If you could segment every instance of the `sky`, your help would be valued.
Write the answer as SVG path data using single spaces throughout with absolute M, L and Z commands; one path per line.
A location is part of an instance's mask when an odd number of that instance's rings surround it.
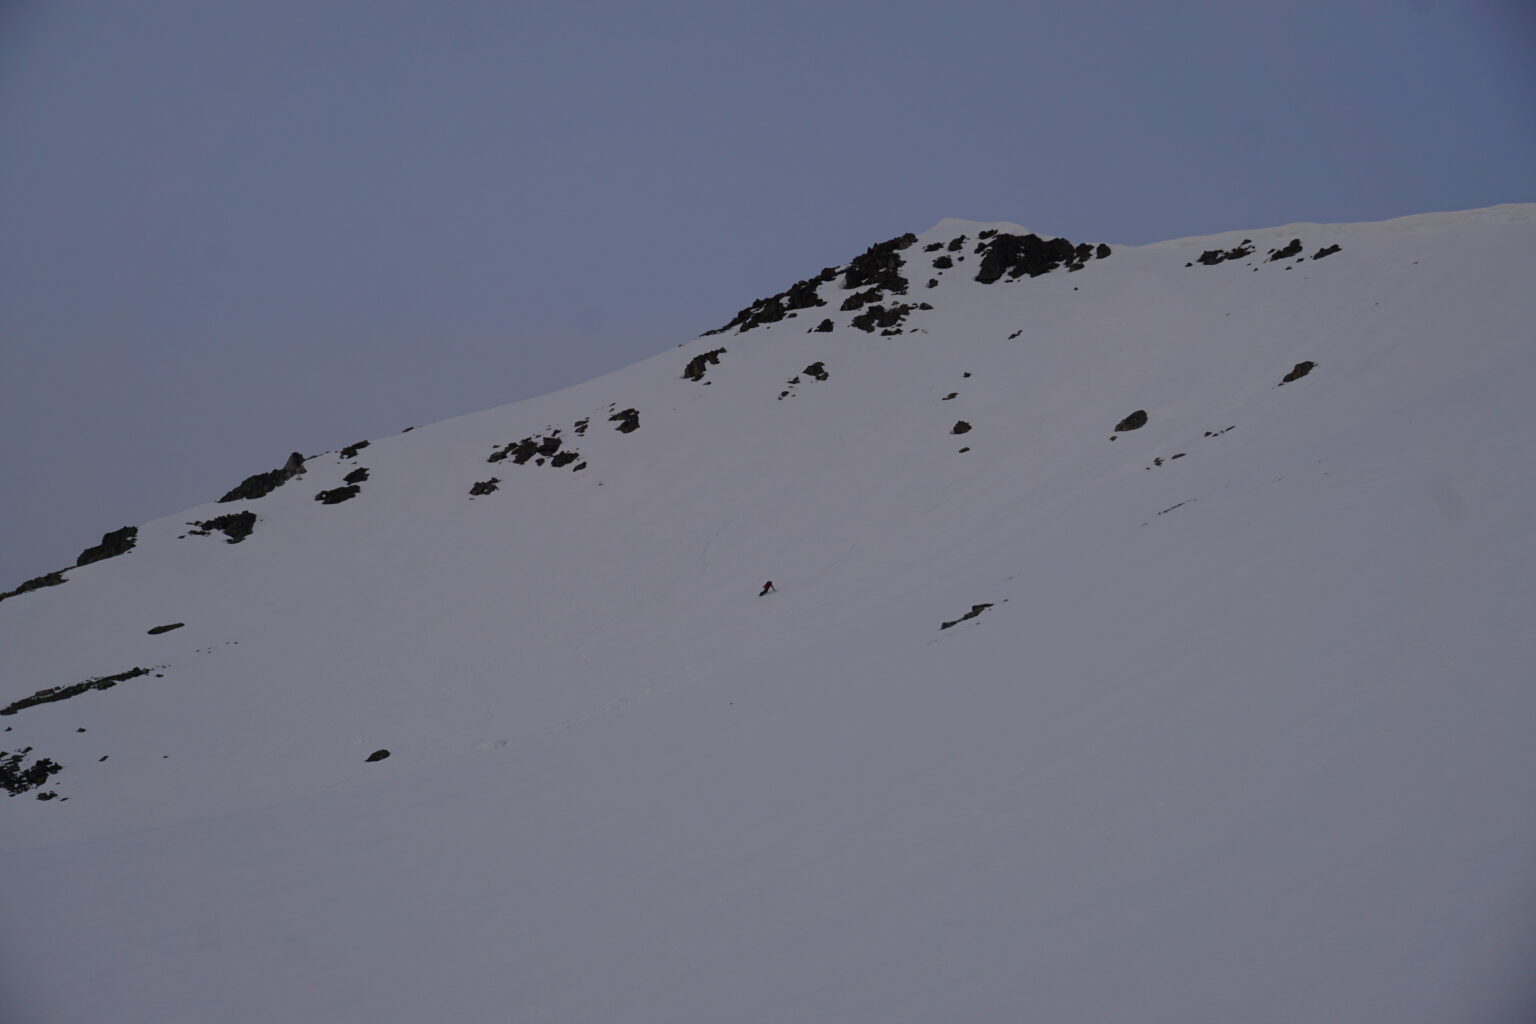
M 1301 221 L 1350 222 L 1531 200 L 1536 174 L 1536 13 L 1520 2 L 1073 3 L 441 3 L 353 0 L 209 4 L 186 0 L 56 3 L 10 0 L 0 10 L 0 590 L 72 562 L 105 532 L 211 501 L 248 475 L 349 443 L 569 386 L 661 351 L 728 321 L 737 309 L 884 239 L 949 216 L 1017 222 L 1041 233 L 1126 244 Z

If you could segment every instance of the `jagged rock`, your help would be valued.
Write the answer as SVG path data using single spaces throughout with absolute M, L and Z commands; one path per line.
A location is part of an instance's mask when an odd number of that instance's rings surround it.
M 1325 248 L 1320 249 L 1310 258 L 1314 260 L 1320 259 L 1337 252 L 1341 251 L 1341 246 L 1336 243 Z
M 1300 238 L 1295 238 L 1289 244 L 1282 248 L 1277 250 L 1271 250 L 1266 262 L 1271 262 L 1276 261 L 1294 256 L 1302 251 L 1302 244 Z
M 952 434 L 958 435 L 967 433 L 973 429 L 970 423 L 959 419 L 954 425 L 951 430 Z
M 869 289 L 862 292 L 858 292 L 846 297 L 840 307 L 840 311 L 850 311 L 861 308 L 868 303 L 877 301 L 882 298 L 882 293 L 877 289 Z
M 585 418 L 577 421 L 574 425 L 574 432 L 579 436 L 584 436 L 589 424 L 589 419 Z
M 292 452 L 283 466 L 276 470 L 247 477 L 243 482 L 218 499 L 219 504 L 244 499 L 256 499 L 264 496 L 283 484 L 293 477 L 304 473 L 304 458 L 299 452 Z
M 253 532 L 257 517 L 254 512 L 247 510 L 242 512 L 222 515 L 206 521 L 194 522 L 187 524 L 193 527 L 188 533 L 204 537 L 214 531 L 220 531 L 226 534 L 227 543 L 234 544 L 246 539 Z
M 954 267 L 954 260 L 949 255 L 942 255 L 932 260 L 932 266 L 936 269 L 944 270 Z
M 949 252 L 958 252 L 963 248 L 968 236 L 961 235 L 950 241 L 946 247 Z
M 355 458 L 361 449 L 368 447 L 371 442 L 364 440 L 348 446 L 340 450 L 340 456 L 345 459 Z
M 895 305 L 889 308 L 877 304 L 870 307 L 858 316 L 851 320 L 851 325 L 866 332 L 872 332 L 878 328 L 895 329 L 913 307 L 905 304 Z M 900 333 L 897 329 L 890 333 Z
M 930 278 L 927 283 L 927 287 L 931 289 L 937 286 L 938 282 L 936 278 Z
M 942 623 L 940 627 L 943 630 L 978 616 L 987 609 L 993 606 L 992 602 L 973 605 L 970 611 L 966 613 L 957 619 Z
M 391 756 L 391 752 L 387 749 L 382 748 L 373 752 L 365 759 L 365 763 L 371 763 L 383 760 Z
M 825 368 L 824 362 L 818 361 L 807 366 L 801 373 L 818 381 L 825 381 L 829 379 L 829 375 Z
M 470 496 L 480 496 L 487 495 L 496 491 L 500 482 L 499 478 L 493 477 L 487 480 L 476 482 L 469 491 Z
M 872 246 L 852 261 L 844 271 L 843 288 L 850 289 L 872 287 L 898 295 L 906 293 L 908 281 L 899 273 L 904 261 L 898 253 L 916 242 L 916 236 L 910 232 L 900 236 Z
M 100 544 L 86 549 L 77 557 L 76 566 L 82 566 L 123 554 L 132 549 L 136 543 L 137 527 L 127 526 L 104 535 Z
M 186 626 L 184 622 L 176 622 L 150 628 L 146 631 L 148 635 L 160 635 Z
M 1252 254 L 1254 247 L 1249 239 L 1244 239 L 1239 245 L 1229 250 L 1222 250 L 1216 249 L 1204 251 L 1196 261 L 1210 267 L 1229 260 L 1240 259 Z
M 1106 244 L 1100 242 L 1095 249 L 1095 258 L 1100 259 L 1108 257 L 1112 252 L 1111 247 Z
M 824 318 L 814 329 L 815 332 L 824 333 L 830 332 L 834 330 L 834 326 L 833 321 L 829 318 Z
M 1310 360 L 1297 363 L 1291 372 L 1285 375 L 1278 386 L 1294 381 L 1309 374 L 1317 364 Z
M 696 356 L 690 360 L 681 377 L 695 382 L 702 381 L 708 365 L 718 365 L 721 355 L 727 353 L 726 349 L 722 347 Z M 581 430 L 584 430 L 586 421 L 581 421 Z
M 1120 421 L 1114 428 L 1115 432 L 1124 432 L 1139 429 L 1148 422 L 1148 413 L 1144 410 L 1137 410 Z
M 556 455 L 551 458 L 549 464 L 555 468 L 560 468 L 580 458 L 580 454 L 573 450 L 567 450 Z
M 315 499 L 327 505 L 339 504 L 357 496 L 360 492 L 361 488 L 355 484 L 344 487 L 321 491 L 315 495 Z
M 31 696 L 16 701 L 0 710 L 0 715 L 11 715 L 26 708 L 64 700 L 93 689 L 102 690 L 111 688 L 119 682 L 147 674 L 150 670 L 138 667 L 121 673 L 89 679 L 82 682 L 60 687 L 46 688 L 35 693 Z
M 958 395 L 958 393 L 952 392 L 943 397 L 941 400 L 945 401 L 955 399 Z
M 924 246 L 923 252 L 931 252 L 941 250 L 944 246 L 944 242 L 935 242 Z
M 543 438 L 537 449 L 540 455 L 547 457 L 552 456 L 561 449 L 562 441 L 559 437 L 551 435 Z
M 344 482 L 350 484 L 354 484 L 368 481 L 369 475 L 369 470 L 365 467 L 360 467 L 344 476 Z
M 1075 261 L 1077 248 L 1065 238 L 1044 239 L 1032 233 L 1024 235 L 998 234 L 989 244 L 975 278 L 977 282 L 987 284 L 996 282 L 1006 273 L 1011 279 L 1026 275 L 1036 277 Z
M 639 426 L 639 418 L 637 409 L 629 408 L 608 417 L 610 421 L 619 423 L 616 430 L 622 433 L 628 433 L 637 430 Z
M 817 277 L 797 282 L 785 291 L 764 299 L 758 299 L 751 305 L 739 311 L 733 320 L 721 328 L 705 332 L 705 337 L 738 328 L 744 332 L 762 324 L 771 323 L 784 319 L 791 311 L 825 305 L 826 301 L 820 298 L 818 290 L 822 284 L 835 280 L 837 273 L 836 268 L 825 268 Z
M 0 751 L 0 788 L 4 788 L 11 797 L 45 785 L 49 778 L 62 770 L 62 766 L 49 758 L 38 758 L 30 765 L 24 765 L 24 757 L 30 751 L 30 747 L 18 753 Z M 38 798 L 51 798 L 57 794 L 40 794 Z

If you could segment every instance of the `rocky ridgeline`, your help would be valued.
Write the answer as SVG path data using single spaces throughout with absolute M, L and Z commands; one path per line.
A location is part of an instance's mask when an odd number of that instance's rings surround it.
M 304 473 L 304 458 L 301 453 L 292 452 L 282 468 L 262 473 L 252 475 L 218 499 L 219 504 L 244 499 L 257 499 L 266 495 L 296 476 Z

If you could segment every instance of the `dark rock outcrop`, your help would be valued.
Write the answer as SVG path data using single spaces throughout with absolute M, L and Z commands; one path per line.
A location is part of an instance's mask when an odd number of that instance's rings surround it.
M 100 690 L 111 688 L 119 682 L 148 674 L 150 669 L 136 667 L 122 673 L 89 679 L 82 682 L 60 687 L 46 688 L 35 693 L 31 696 L 16 701 L 0 710 L 0 715 L 11 715 L 26 708 L 64 700 L 93 689 Z
M 29 747 L 16 753 L 0 750 L 0 788 L 4 788 L 11 797 L 42 786 L 54 775 L 62 770 L 62 766 L 48 758 L 38 758 L 30 765 L 25 764 L 25 757 L 33 749 Z M 40 798 L 52 798 L 53 794 L 40 794 Z
M 1311 360 L 1297 363 L 1291 372 L 1285 375 L 1278 386 L 1294 381 L 1309 374 L 1314 369 L 1317 364 Z
M 1228 250 L 1213 249 L 1204 251 L 1196 261 L 1203 265 L 1213 266 L 1229 260 L 1241 259 L 1253 253 L 1254 247 L 1249 239 L 1244 239 L 1239 245 Z
M 721 355 L 727 353 L 726 349 L 722 347 L 696 356 L 690 360 L 681 377 L 695 382 L 702 381 L 708 365 L 718 365 Z M 582 421 L 584 427 L 585 421 Z
M 618 423 L 616 430 L 622 433 L 628 433 L 637 430 L 639 426 L 639 418 L 638 411 L 633 408 L 629 408 L 609 416 L 610 421 Z
M 827 333 L 834 330 L 834 322 L 829 318 L 825 318 L 814 328 L 814 332 Z
M 1302 243 L 1299 238 L 1295 238 L 1288 244 L 1284 247 L 1276 250 L 1271 250 L 1266 262 L 1272 262 L 1288 258 L 1296 255 L 1302 251 Z
M 1137 410 L 1120 421 L 1114 428 L 1115 432 L 1124 432 L 1139 429 L 1148 422 L 1148 413 L 1144 410 Z
M 219 504 L 244 499 L 256 499 L 264 496 L 283 484 L 293 477 L 304 473 L 304 458 L 299 452 L 292 452 L 282 468 L 248 477 L 240 484 L 218 499 Z
M 1314 260 L 1320 259 L 1337 252 L 1341 251 L 1341 245 L 1334 244 L 1320 249 L 1310 258 Z
M 175 622 L 150 628 L 146 631 L 148 635 L 160 635 L 186 626 L 184 622 Z
M 987 609 L 993 606 L 993 603 L 984 603 L 971 606 L 971 610 L 955 620 L 948 621 L 941 624 L 940 628 L 941 630 L 950 628 L 964 621 L 975 618 Z
M 250 536 L 258 519 L 254 512 L 247 510 L 239 513 L 222 515 L 206 521 L 195 522 L 187 524 L 195 528 L 188 531 L 192 535 L 206 536 L 214 531 L 222 531 L 230 544 L 238 543 Z
M 970 432 L 973 428 L 968 422 L 959 419 L 951 429 L 951 434 L 959 435 Z
M 355 458 L 358 454 L 360 450 L 368 447 L 370 442 L 366 440 L 362 440 L 346 447 L 340 450 L 340 456 L 345 459 Z
M 355 484 L 368 481 L 369 475 L 369 470 L 365 467 L 360 467 L 343 476 L 344 482 L 350 484 Z
M 321 491 L 315 495 L 315 500 L 327 505 L 339 504 L 355 497 L 360 493 L 361 488 L 356 483 L 344 487 Z
M 53 586 L 61 585 L 67 581 L 63 574 L 63 569 L 27 580 L 11 591 L 5 592 L 0 592 L 0 601 L 25 593 Z
M 829 379 L 829 375 L 825 368 L 824 362 L 818 361 L 807 366 L 802 372 L 806 376 L 810 377 L 818 381 L 825 381 Z
M 77 557 L 76 566 L 82 566 L 123 554 L 132 549 L 136 543 L 137 527 L 127 526 L 104 535 L 100 544 L 86 549 Z
M 1075 245 L 1065 238 L 1043 239 L 1035 233 L 1025 235 L 999 234 L 985 243 L 985 252 L 975 280 L 980 283 L 991 284 L 1001 279 L 1005 274 L 1012 280 L 1022 276 L 1037 277 L 1063 266 L 1079 267 L 1091 251 L 1088 244 Z
M 898 253 L 916 242 L 915 234 L 908 233 L 874 245 L 850 262 L 843 274 L 843 288 L 850 289 L 871 287 L 896 294 L 905 294 L 908 282 L 900 273 L 904 260 Z
M 365 759 L 365 763 L 371 763 L 383 760 L 391 756 L 391 752 L 387 749 L 382 748 L 373 752 Z
M 480 496 L 487 495 L 494 492 L 498 489 L 500 481 L 499 478 L 493 477 L 488 480 L 477 482 L 473 485 L 469 492 L 470 496 Z

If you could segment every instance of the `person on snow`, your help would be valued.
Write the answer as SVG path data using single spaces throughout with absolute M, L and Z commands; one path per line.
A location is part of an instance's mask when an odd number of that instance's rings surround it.
M 775 591 L 774 583 L 770 580 L 763 585 L 763 588 L 758 596 L 763 596 L 771 592 Z

